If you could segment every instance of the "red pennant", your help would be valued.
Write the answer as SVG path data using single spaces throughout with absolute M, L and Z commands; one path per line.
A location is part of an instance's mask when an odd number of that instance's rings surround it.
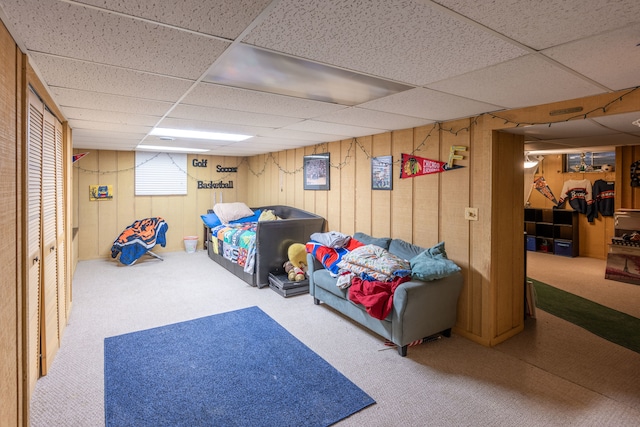
M 86 152 L 85 153 L 81 153 L 75 154 L 74 153 L 72 163 L 74 163 L 82 158 L 88 154 L 90 153 Z
M 411 155 L 407 154 L 401 154 L 401 173 L 400 178 L 412 178 L 414 177 L 428 174 L 439 173 L 446 171 L 446 162 L 442 162 Z

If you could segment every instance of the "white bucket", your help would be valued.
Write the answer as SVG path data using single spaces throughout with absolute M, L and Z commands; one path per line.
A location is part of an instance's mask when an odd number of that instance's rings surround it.
M 198 241 L 198 236 L 186 236 L 185 235 L 184 240 L 185 249 L 187 253 L 192 253 L 196 252 L 197 245 Z

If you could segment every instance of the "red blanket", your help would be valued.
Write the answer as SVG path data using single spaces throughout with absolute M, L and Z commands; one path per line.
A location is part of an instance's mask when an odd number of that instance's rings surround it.
M 363 305 L 368 314 L 377 319 L 381 320 L 386 318 L 392 310 L 393 302 L 393 295 L 397 287 L 401 284 L 411 279 L 411 275 L 404 277 L 397 277 L 392 281 L 387 282 L 375 281 L 365 281 L 358 277 L 354 277 L 349 288 L 349 299 L 354 303 Z

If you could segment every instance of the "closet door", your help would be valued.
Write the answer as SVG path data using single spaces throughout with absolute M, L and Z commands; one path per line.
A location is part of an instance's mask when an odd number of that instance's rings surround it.
M 58 279 L 57 217 L 56 206 L 57 197 L 56 190 L 56 127 L 57 119 L 50 112 L 45 110 L 44 115 L 42 161 L 42 199 L 43 279 L 41 283 L 41 306 L 43 311 L 41 317 L 41 351 L 42 357 L 41 374 L 46 375 L 54 356 L 58 349 L 60 337 L 59 332 L 60 318 L 59 320 Z
M 64 151 L 63 128 L 61 123 L 56 120 L 55 170 L 56 176 L 56 208 L 57 274 L 58 298 L 58 328 L 60 339 L 66 326 L 66 320 L 68 316 L 69 307 L 67 305 L 70 291 L 67 287 L 66 272 L 66 254 L 67 256 L 65 217 L 66 219 L 65 204 L 65 192 Z
M 29 113 L 27 130 L 28 134 L 27 160 L 27 213 L 28 223 L 26 229 L 27 235 L 26 239 L 28 259 L 26 264 L 27 268 L 27 280 L 28 286 L 26 299 L 27 305 L 25 309 L 28 321 L 27 328 L 27 367 L 29 388 L 32 392 L 40 375 L 40 286 L 42 257 L 41 256 L 41 194 L 42 172 L 42 151 L 44 112 L 44 106 L 36 96 L 29 92 Z

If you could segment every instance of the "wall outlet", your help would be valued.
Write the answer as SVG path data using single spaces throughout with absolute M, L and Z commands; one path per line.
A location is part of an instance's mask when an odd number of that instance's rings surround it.
M 478 219 L 478 208 L 466 207 L 465 210 L 465 218 L 466 220 L 477 221 Z

